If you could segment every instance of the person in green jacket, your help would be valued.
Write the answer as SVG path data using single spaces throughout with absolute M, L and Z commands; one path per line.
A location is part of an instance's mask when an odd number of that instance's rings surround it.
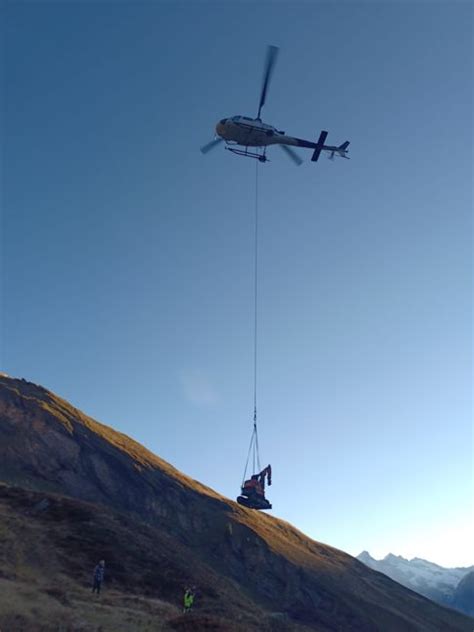
M 187 613 L 188 612 L 192 609 L 194 602 L 194 593 L 192 589 L 188 588 L 185 590 L 184 597 L 184 605 L 183 612 Z

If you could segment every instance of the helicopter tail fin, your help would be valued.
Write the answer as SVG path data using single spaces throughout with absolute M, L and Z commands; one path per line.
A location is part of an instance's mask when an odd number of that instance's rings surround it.
M 345 154 L 349 153 L 347 149 L 350 143 L 349 141 L 346 141 L 338 147 L 337 150 L 338 155 L 343 158 L 349 159 L 349 157 Z

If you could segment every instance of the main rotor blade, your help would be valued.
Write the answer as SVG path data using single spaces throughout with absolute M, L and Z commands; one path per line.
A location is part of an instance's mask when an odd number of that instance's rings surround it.
M 264 72 L 262 88 L 257 117 L 257 119 L 260 119 L 261 109 L 265 103 L 267 91 L 277 57 L 279 48 L 275 46 L 268 46 L 264 69 Z
M 299 155 L 288 146 L 286 145 L 280 144 L 282 145 L 279 145 L 283 151 L 287 154 L 289 158 L 295 162 L 298 166 L 302 164 L 303 163 L 303 159 L 301 159 Z
M 217 138 L 205 145 L 200 148 L 201 153 L 205 154 L 207 153 L 214 148 L 224 140 L 221 138 Z

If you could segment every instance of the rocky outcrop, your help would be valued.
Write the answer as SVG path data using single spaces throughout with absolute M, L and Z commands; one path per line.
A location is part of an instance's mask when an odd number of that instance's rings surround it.
M 1 377 L 0 382 L 0 480 L 29 489 L 56 493 L 110 507 L 150 526 L 192 549 L 196 558 L 228 581 L 235 582 L 244 596 L 267 611 L 281 613 L 288 618 L 317 630 L 406 631 L 473 630 L 472 620 L 440 607 L 365 566 L 357 560 L 336 549 L 309 539 L 290 525 L 273 517 L 244 508 L 184 475 L 131 439 L 91 419 L 63 400 L 42 387 L 24 381 Z

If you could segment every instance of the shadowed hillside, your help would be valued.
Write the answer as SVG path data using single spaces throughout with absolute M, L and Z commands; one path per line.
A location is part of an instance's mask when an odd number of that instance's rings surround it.
M 470 571 L 461 581 L 456 588 L 453 598 L 453 605 L 468 614 L 474 617 L 474 571 Z
M 222 616 L 238 624 L 237 613 L 246 615 L 245 630 L 263 630 L 262 621 L 272 629 L 291 629 L 290 625 L 297 624 L 317 631 L 344 630 L 396 632 L 453 630 L 472 631 L 474 620 L 437 605 L 372 570 L 345 553 L 307 538 L 288 523 L 242 507 L 189 478 L 124 435 L 96 422 L 43 388 L 23 381 L 0 376 L 0 481 L 46 494 L 58 494 L 108 507 L 112 512 L 95 509 L 95 516 L 109 523 L 101 523 L 108 535 L 99 539 L 97 529 L 78 529 L 50 509 L 40 519 L 50 521 L 52 531 L 61 526 L 65 544 L 49 543 L 55 555 L 67 555 L 69 537 L 71 549 L 82 553 L 79 564 L 59 566 L 67 580 L 76 582 L 114 538 L 129 566 L 140 576 L 152 551 L 162 560 L 152 565 L 155 572 L 172 567 L 170 582 L 152 575 L 149 590 L 163 586 L 161 595 L 170 608 L 185 581 L 199 583 L 209 616 Z M 127 569 L 111 569 L 111 585 L 134 594 L 146 593 L 142 579 L 128 584 L 123 580 Z M 62 499 L 49 502 L 80 512 L 85 505 Z M 25 529 L 33 527 L 38 514 L 21 514 Z M 139 530 L 144 542 L 138 547 L 126 530 Z M 27 560 L 23 567 L 28 576 L 32 563 Z M 117 561 L 113 548 L 106 553 Z M 195 629 L 206 629 L 203 621 Z M 90 517 L 83 520 L 83 527 L 91 521 Z M 9 490 L 10 497 L 21 492 Z M 13 521 L 14 505 L 9 504 Z
M 0 485 L 0 628 L 2 632 L 75 629 L 97 631 L 214 629 L 245 632 L 250 629 L 272 630 L 279 613 L 267 613 L 246 597 L 235 583 L 222 577 L 198 559 L 192 549 L 163 532 L 102 507 L 56 495 L 36 492 Z M 91 570 L 100 558 L 106 558 L 106 580 L 100 599 L 90 594 Z M 181 610 L 183 588 L 192 581 L 199 588 L 195 611 L 183 617 Z M 285 629 L 304 632 L 304 627 L 285 625 Z

